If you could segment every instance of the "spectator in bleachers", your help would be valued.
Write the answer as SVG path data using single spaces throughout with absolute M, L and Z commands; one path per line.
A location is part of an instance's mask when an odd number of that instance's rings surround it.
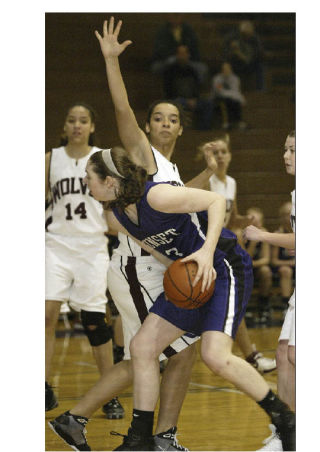
M 223 58 L 230 62 L 236 74 L 239 75 L 243 84 L 247 81 L 248 76 L 253 74 L 255 77 L 255 86 L 257 90 L 262 90 L 264 87 L 264 71 L 263 64 L 264 52 L 260 38 L 256 32 L 253 22 L 248 20 L 243 20 L 240 23 L 238 28 L 225 37 L 223 48 Z
M 208 99 L 201 98 L 200 95 L 201 84 L 197 73 L 193 66 L 190 63 L 190 51 L 186 45 L 178 45 L 176 52 L 176 57 L 175 61 L 168 65 L 165 69 L 163 74 L 164 92 L 166 98 L 180 103 L 185 110 L 193 113 L 194 127 L 198 129 L 206 130 L 211 128 L 212 120 L 212 102 Z
M 245 99 L 241 91 L 240 78 L 233 72 L 231 64 L 227 62 L 224 62 L 221 67 L 221 71 L 212 78 L 212 91 L 214 104 L 219 107 L 222 120 L 222 128 L 227 130 L 234 126 L 235 126 L 241 129 L 246 129 L 246 124 L 242 120 L 242 107 L 245 103 Z
M 270 309 L 269 298 L 272 285 L 272 273 L 270 265 L 270 247 L 268 243 L 264 242 L 248 241 L 245 242 L 245 248 L 252 259 L 254 274 L 254 278 L 258 283 L 259 296 L 258 307 L 258 314 L 261 323 L 265 323 L 270 317 Z M 264 215 L 262 210 L 256 207 L 252 207 L 247 210 L 247 215 L 251 216 L 253 225 L 258 228 L 265 231 L 264 222 Z
M 198 39 L 196 34 L 191 26 L 183 21 L 183 15 L 180 13 L 170 13 L 168 16 L 168 21 L 159 28 L 155 37 L 151 67 L 151 71 L 156 74 L 162 74 L 165 68 L 170 64 L 176 61 L 176 53 L 178 45 L 183 45 L 188 47 L 190 54 L 190 64 L 198 74 L 198 78 L 201 83 L 205 82 L 208 76 L 208 68 L 206 64 L 200 61 L 200 56 L 199 52 Z
M 282 247 L 272 246 L 271 251 L 271 260 L 272 270 L 278 274 L 283 305 L 287 307 L 289 299 L 293 292 L 293 280 L 295 276 L 295 257 L 289 250 Z M 291 233 L 292 231 L 290 220 L 291 209 L 292 205 L 291 202 L 286 202 L 279 208 L 279 215 L 280 225 L 276 232 L 287 233 Z

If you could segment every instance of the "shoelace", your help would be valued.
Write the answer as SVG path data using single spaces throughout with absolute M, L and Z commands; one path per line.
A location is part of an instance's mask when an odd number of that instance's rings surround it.
M 173 437 L 173 446 L 177 448 L 177 450 L 189 452 L 190 451 L 186 448 L 185 448 L 178 443 L 177 434 L 174 434 Z

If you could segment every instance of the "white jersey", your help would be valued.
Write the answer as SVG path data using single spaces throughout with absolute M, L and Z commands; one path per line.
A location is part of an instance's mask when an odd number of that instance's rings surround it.
M 171 162 L 166 158 L 157 150 L 151 145 L 152 152 L 153 152 L 157 169 L 156 173 L 148 178 L 156 182 L 163 182 L 172 181 L 176 182 L 180 186 L 184 185 L 180 178 L 179 172 L 177 166 Z M 118 237 L 120 243 L 117 249 L 114 250 L 113 254 L 116 254 L 124 256 L 139 256 L 144 255 L 144 251 L 140 248 L 138 244 L 126 235 L 119 232 Z
M 92 147 L 91 151 L 84 157 L 77 160 L 68 156 L 64 146 L 52 149 L 49 173 L 50 195 L 50 201 L 47 206 L 46 219 L 46 228 L 47 232 L 64 236 L 102 236 L 107 229 L 107 225 L 104 217 L 102 204 L 94 199 L 89 193 L 88 187 L 83 181 L 87 162 L 90 156 L 99 150 L 97 147 Z
M 234 201 L 236 196 L 236 183 L 235 179 L 227 175 L 226 178 L 226 182 L 221 181 L 215 174 L 210 177 L 209 181 L 210 185 L 210 190 L 219 194 L 223 196 L 226 200 L 226 215 L 224 221 L 224 226 L 228 225 L 230 219 Z

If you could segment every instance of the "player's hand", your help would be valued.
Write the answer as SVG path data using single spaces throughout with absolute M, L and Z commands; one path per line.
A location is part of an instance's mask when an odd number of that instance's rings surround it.
M 215 173 L 217 169 L 217 163 L 212 151 L 211 150 L 206 148 L 203 152 L 205 160 L 206 160 L 207 168 L 208 168 Z
M 258 242 L 262 240 L 263 236 L 263 231 L 260 229 L 252 225 L 250 225 L 245 228 L 243 232 L 243 238 L 244 240 L 248 240 L 257 241 Z
M 209 288 L 213 280 L 215 280 L 217 275 L 215 270 L 213 267 L 213 254 L 209 252 L 202 247 L 202 248 L 181 260 L 181 262 L 195 261 L 198 265 L 198 270 L 193 282 L 192 285 L 194 288 L 202 276 L 203 280 L 202 281 L 201 292 Z
M 114 29 L 114 17 L 110 17 L 109 25 L 107 20 L 105 20 L 103 26 L 103 37 L 96 29 L 95 34 L 100 44 L 101 50 L 104 57 L 106 59 L 110 57 L 117 57 L 125 50 L 128 45 L 132 44 L 132 41 L 129 40 L 125 41 L 121 44 L 118 42 L 118 36 L 121 28 L 122 22 L 120 19 Z

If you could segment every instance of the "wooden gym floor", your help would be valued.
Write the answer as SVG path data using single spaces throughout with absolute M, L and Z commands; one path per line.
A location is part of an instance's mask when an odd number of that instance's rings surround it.
M 230 383 L 212 374 L 200 359 L 198 354 L 188 391 L 180 416 L 178 428 L 178 439 L 181 444 L 193 451 L 253 451 L 262 447 L 262 442 L 270 433 L 268 427 L 269 419 L 256 403 L 239 391 Z M 86 337 L 82 335 L 76 336 L 67 333 L 57 338 L 55 356 L 51 381 L 59 401 L 59 407 L 45 414 L 45 451 L 66 451 L 71 450 L 49 427 L 47 422 L 72 407 L 81 397 L 98 379 L 98 372 Z M 121 443 L 121 437 L 109 435 L 111 430 L 125 434 L 131 421 L 132 405 L 132 386 L 124 393 L 118 396 L 125 410 L 125 418 L 120 420 L 107 420 L 100 409 L 93 416 L 87 426 L 87 437 L 88 443 L 93 451 L 111 451 Z M 274 358 L 280 327 L 276 326 L 265 328 L 253 328 L 249 330 L 251 340 L 266 357 Z M 277 370 L 264 375 L 272 389 L 276 390 Z M 240 355 L 239 349 L 235 346 L 234 351 Z

